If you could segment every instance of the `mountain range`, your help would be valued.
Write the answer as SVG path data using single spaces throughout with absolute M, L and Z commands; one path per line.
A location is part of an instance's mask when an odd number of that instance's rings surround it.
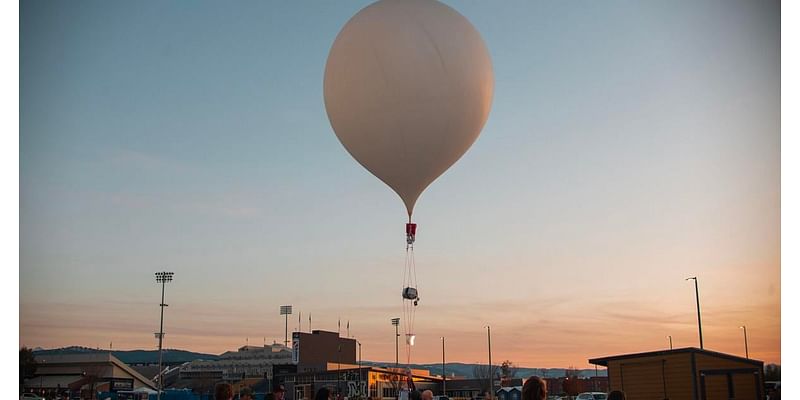
M 577 376 L 586 378 L 594 376 L 606 376 L 605 369 L 595 371 L 594 369 L 576 369 L 554 368 L 541 368 L 517 367 L 515 376 L 519 378 L 526 378 L 531 376 L 550 377 L 564 377 L 569 369 Z M 445 363 L 445 372 L 448 377 L 453 376 L 468 378 L 475 378 L 475 367 L 482 366 L 486 364 Z M 411 364 L 407 366 L 413 369 L 421 369 L 430 371 L 430 374 L 441 375 L 442 371 L 442 363 L 431 363 L 429 364 Z M 386 367 L 393 367 L 394 363 L 381 362 L 363 361 L 363 365 Z
M 129 365 L 145 365 L 158 363 L 158 350 L 111 350 L 112 355 Z M 164 349 L 162 356 L 163 363 L 175 365 L 196 360 L 219 360 L 219 355 L 200 353 L 176 349 Z M 534 375 L 542 377 L 561 377 L 565 376 L 567 369 L 561 368 L 542 368 L 516 367 L 516 377 L 528 377 Z M 72 346 L 63 348 L 49 349 L 33 348 L 34 355 L 65 354 L 106 352 L 110 350 L 95 349 L 77 346 Z M 469 378 L 475 378 L 475 368 L 481 364 L 453 363 L 445 363 L 445 371 L 448 376 L 455 376 Z M 413 369 L 429 370 L 433 374 L 441 375 L 442 363 L 431 363 L 429 364 L 412 364 L 407 366 Z M 597 371 L 593 369 L 574 369 L 574 373 L 580 377 L 603 376 L 607 375 L 605 369 Z M 369 366 L 394 367 L 394 362 L 363 361 L 363 365 Z

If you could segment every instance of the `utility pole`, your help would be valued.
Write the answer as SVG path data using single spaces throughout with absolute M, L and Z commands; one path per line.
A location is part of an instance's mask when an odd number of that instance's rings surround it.
M 442 337 L 442 364 L 443 390 L 442 395 L 446 397 L 447 396 L 446 391 L 446 385 L 445 354 L 445 337 Z
M 697 314 L 698 322 L 698 327 L 699 335 L 700 347 L 701 351 L 704 348 L 703 343 L 702 328 L 701 321 L 701 317 L 699 297 L 699 292 L 697 278 L 695 277 L 690 277 L 685 280 L 694 280 L 696 295 Z
M 160 307 L 161 310 L 160 315 L 160 327 L 159 331 L 156 335 L 159 341 L 158 345 L 159 349 L 158 376 L 158 385 L 157 400 L 161 400 L 161 394 L 163 387 L 163 370 L 162 361 L 163 363 L 162 352 L 163 338 L 164 334 L 163 329 L 164 309 L 167 305 L 165 302 L 165 284 L 172 281 L 174 273 L 165 271 L 163 272 L 156 272 L 155 274 L 157 282 L 162 284 L 162 293 Z
M 492 363 L 491 340 L 491 333 L 490 326 L 487 325 L 486 328 L 487 328 L 488 348 L 489 372 L 489 398 L 494 399 L 493 384 L 493 367 Z

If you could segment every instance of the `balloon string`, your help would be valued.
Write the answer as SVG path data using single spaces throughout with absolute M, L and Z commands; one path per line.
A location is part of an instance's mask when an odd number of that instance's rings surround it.
M 403 270 L 403 278 L 401 290 L 401 293 L 404 293 L 406 286 L 407 288 L 408 274 L 408 267 L 409 252 L 407 247 L 406 251 L 406 255 L 405 264 Z
M 417 290 L 418 295 L 419 293 L 419 289 L 417 285 L 417 278 L 415 265 L 415 261 L 414 250 L 412 246 L 410 255 L 411 261 L 410 269 L 413 274 L 413 288 L 414 286 Z

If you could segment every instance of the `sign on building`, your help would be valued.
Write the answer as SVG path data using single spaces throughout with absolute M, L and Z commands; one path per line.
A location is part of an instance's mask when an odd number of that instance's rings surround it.
M 111 391 L 126 391 L 133 390 L 133 379 L 118 378 L 114 378 L 110 381 L 111 385 Z
M 294 364 L 298 364 L 300 356 L 299 357 L 300 347 L 300 335 L 296 332 L 293 333 L 292 344 L 292 363 Z
M 367 383 L 369 382 L 363 381 L 348 381 L 348 397 L 351 398 L 359 396 L 365 396 L 367 392 Z

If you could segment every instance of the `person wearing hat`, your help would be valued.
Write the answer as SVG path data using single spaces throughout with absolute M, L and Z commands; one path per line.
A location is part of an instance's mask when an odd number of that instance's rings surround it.
M 248 387 L 245 387 L 241 389 L 239 399 L 242 400 L 253 400 L 253 396 L 252 389 Z

